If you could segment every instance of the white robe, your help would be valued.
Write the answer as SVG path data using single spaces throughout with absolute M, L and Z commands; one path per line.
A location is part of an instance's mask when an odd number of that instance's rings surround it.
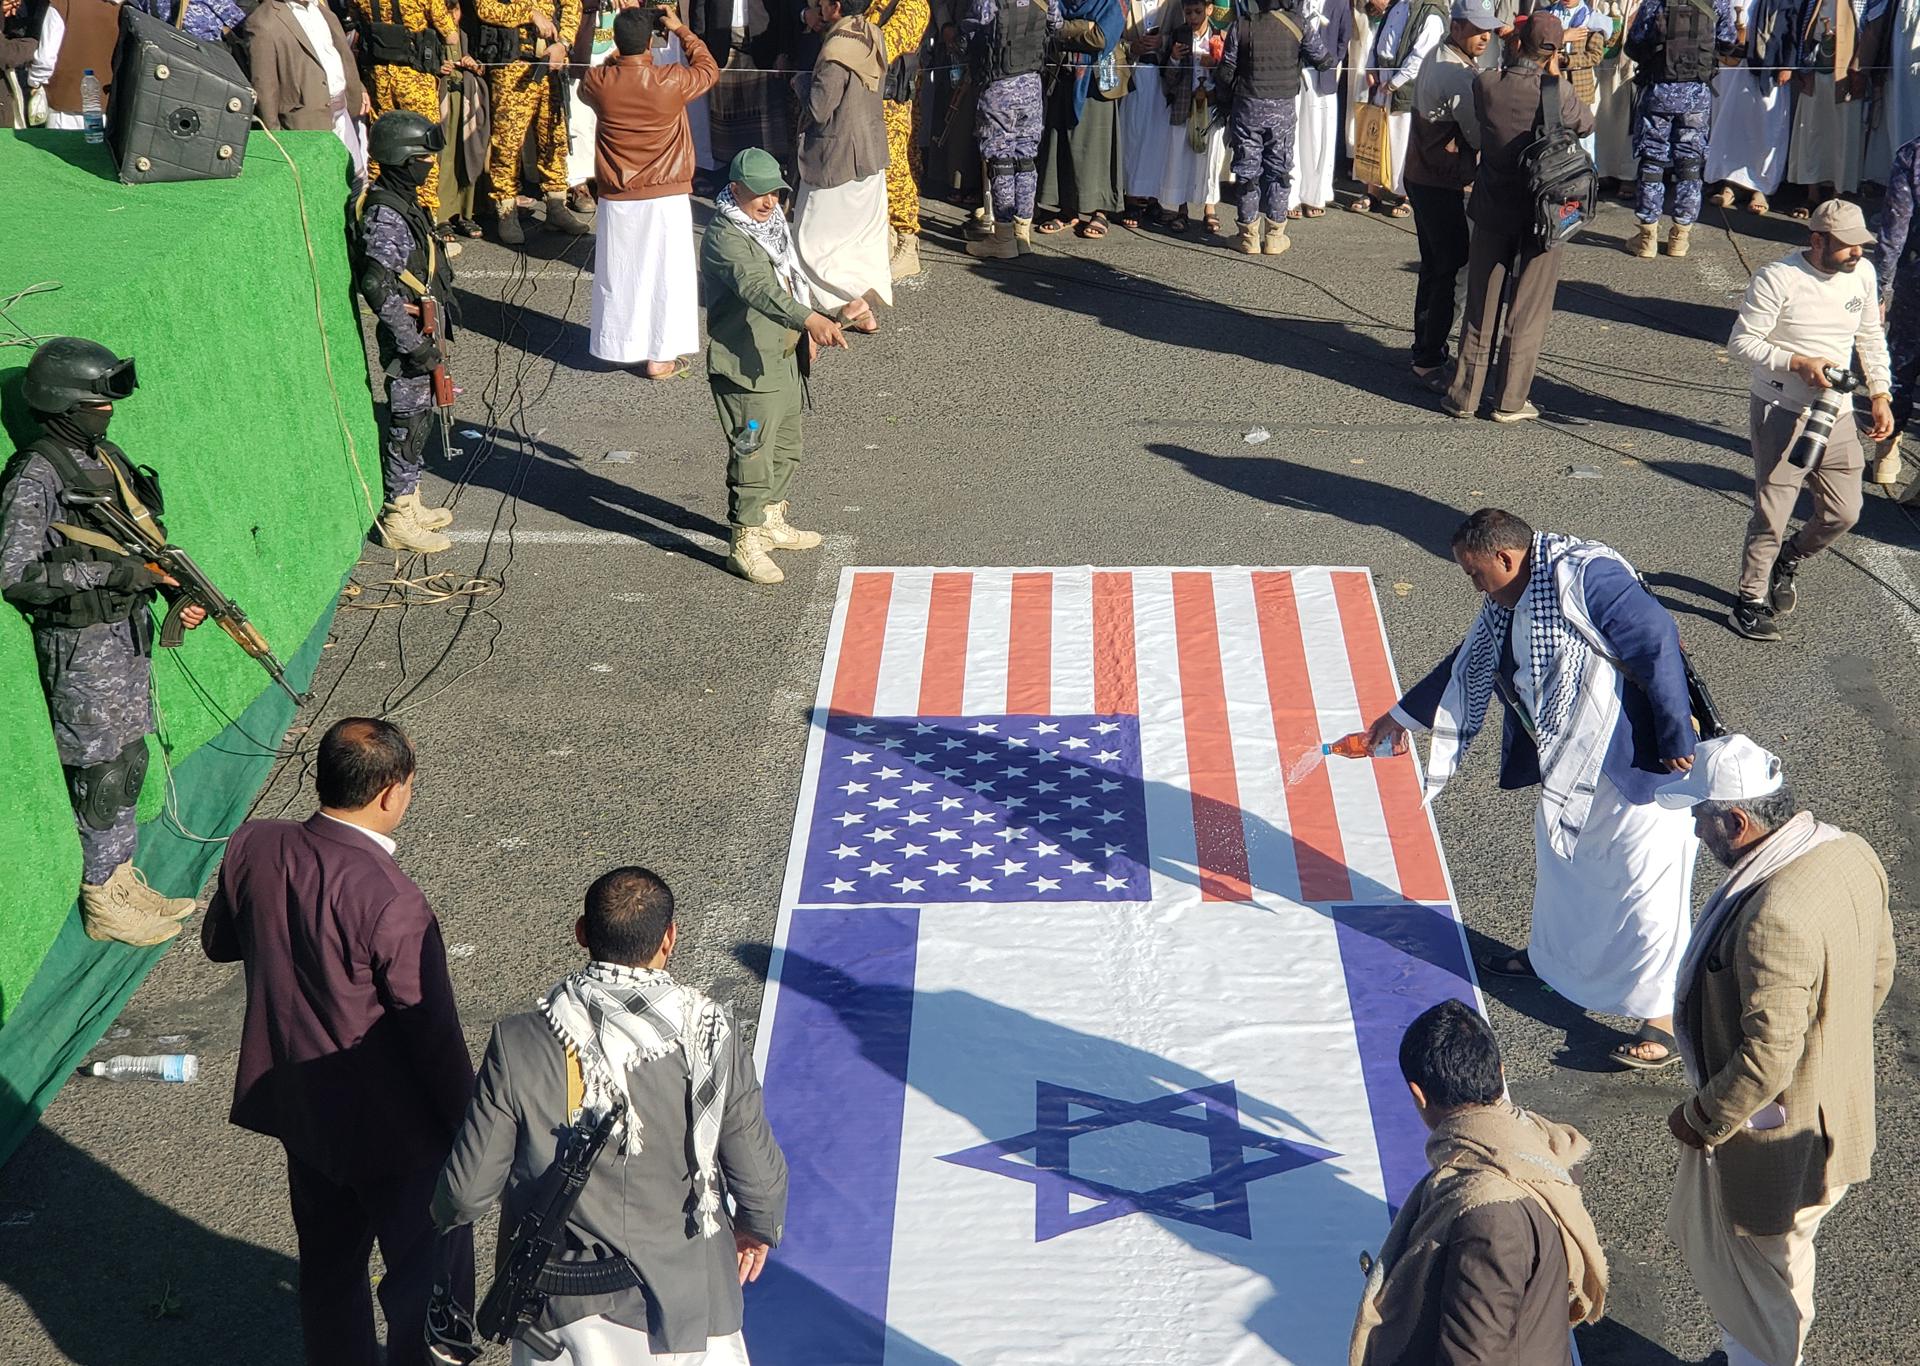
M 709 1338 L 705 1350 L 682 1353 L 660 1353 L 653 1351 L 647 1331 L 625 1327 L 597 1314 L 565 1325 L 548 1334 L 562 1345 L 561 1355 L 547 1366 L 751 1366 L 743 1337 L 739 1330 L 725 1337 Z M 517 1340 L 513 1343 L 510 1360 L 513 1366 L 542 1366 L 530 1348 Z
M 1692 871 L 1697 846 L 1690 812 L 1627 803 L 1603 773 L 1571 860 L 1561 858 L 1550 848 L 1543 811 L 1535 810 L 1536 880 L 1528 954 L 1537 975 L 1560 995 L 1594 1013 L 1643 1019 L 1671 1014 L 1679 967 L 1690 936 Z
M 1758 73 L 1743 67 L 1720 67 L 1714 78 L 1715 98 L 1704 179 L 1710 184 L 1722 181 L 1769 196 L 1776 191 L 1786 171 L 1793 102 L 1790 86 L 1780 86 L 1769 73 Z
M 1339 145 L 1338 93 L 1341 79 L 1338 68 L 1322 71 L 1307 67 L 1302 69 L 1300 90 L 1296 97 L 1296 126 L 1295 159 L 1289 194 L 1288 210 L 1304 205 L 1323 208 L 1334 202 L 1333 184 Z M 1325 8 L 1328 3 L 1346 3 L 1346 0 L 1305 0 L 1299 11 L 1303 22 L 1326 24 Z
M 795 194 L 793 210 L 793 240 L 805 275 L 821 311 L 833 310 L 871 291 L 889 306 L 893 301 L 889 248 L 886 173 L 880 170 L 869 177 L 829 189 L 818 189 L 802 180 Z
M 690 198 L 685 194 L 638 200 L 601 199 L 596 216 L 594 280 L 590 315 L 590 354 L 620 366 L 667 361 L 699 350 L 698 278 Z
M 1801 186 L 1832 185 L 1839 195 L 1859 190 L 1865 149 L 1864 101 L 1838 102 L 1834 99 L 1834 77 L 1829 73 L 1815 73 L 1813 93 L 1795 99 L 1786 179 Z
M 1124 194 L 1135 199 L 1157 199 L 1166 160 L 1166 139 L 1170 129 L 1158 65 L 1140 64 L 1133 68 L 1133 88 L 1123 100 L 1119 116 L 1122 124 Z

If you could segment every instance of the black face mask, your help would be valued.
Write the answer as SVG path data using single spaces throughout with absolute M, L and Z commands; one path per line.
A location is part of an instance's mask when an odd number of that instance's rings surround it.
M 415 157 L 393 165 L 381 164 L 379 182 L 387 187 L 404 192 L 412 192 L 424 184 L 431 162 L 428 158 Z
M 49 431 L 75 445 L 90 449 L 107 432 L 112 416 L 111 409 L 84 407 L 75 408 L 68 413 L 49 418 L 45 424 Z

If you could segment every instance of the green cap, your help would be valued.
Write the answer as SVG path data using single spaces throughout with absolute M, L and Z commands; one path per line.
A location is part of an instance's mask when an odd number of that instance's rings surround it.
M 729 181 L 743 185 L 753 194 L 760 195 L 774 191 L 791 189 L 784 179 L 777 158 L 761 148 L 747 148 L 738 153 L 729 166 L 728 175 Z

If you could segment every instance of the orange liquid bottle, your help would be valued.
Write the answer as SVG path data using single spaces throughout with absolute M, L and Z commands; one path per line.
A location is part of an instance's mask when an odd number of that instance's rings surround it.
M 1363 730 L 1346 735 L 1334 742 L 1322 746 L 1322 753 L 1352 759 L 1389 757 L 1396 752 L 1393 739 L 1383 740 L 1380 745 L 1370 750 L 1367 744 L 1367 733 Z

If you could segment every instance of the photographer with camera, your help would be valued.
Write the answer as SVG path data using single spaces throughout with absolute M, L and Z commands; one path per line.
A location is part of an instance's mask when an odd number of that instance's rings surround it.
M 1890 365 L 1879 309 L 1877 276 L 1863 249 L 1874 241 L 1858 205 L 1834 198 L 1816 207 L 1809 220 L 1809 247 L 1759 269 L 1746 290 L 1728 346 L 1730 355 L 1751 365 L 1750 437 L 1755 469 L 1755 494 L 1731 626 L 1745 638 L 1770 641 L 1781 639 L 1778 619 L 1791 613 L 1796 603 L 1795 575 L 1803 562 L 1832 544 L 1859 520 L 1865 459 L 1857 423 L 1839 395 L 1864 386 L 1871 403 L 1870 439 L 1879 441 L 1893 432 Z M 1796 534 L 1782 543 L 1783 533 L 1803 484 L 1811 489 L 1814 512 Z M 1823 444 L 1818 429 L 1829 421 L 1833 429 Z M 1861 370 L 1851 371 L 1857 353 Z

